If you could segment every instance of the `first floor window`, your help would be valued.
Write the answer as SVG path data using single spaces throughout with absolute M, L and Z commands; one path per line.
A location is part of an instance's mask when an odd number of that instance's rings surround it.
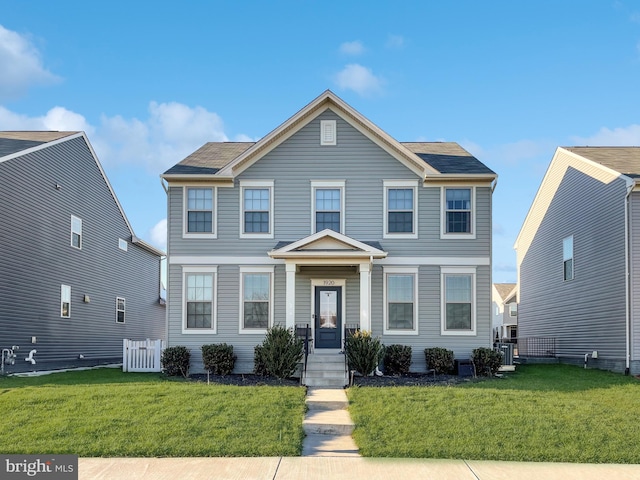
M 72 246 L 78 249 L 82 249 L 82 219 L 79 218 L 72 215 L 71 218 L 71 246 Z
M 574 279 L 573 250 L 573 236 L 570 236 L 563 239 L 563 265 L 564 279 L 565 281 Z
M 61 285 L 61 317 L 66 318 L 70 318 L 70 307 L 71 287 L 67 285 Z
M 186 329 L 209 329 L 213 328 L 214 298 L 214 273 L 210 272 L 206 272 L 199 273 L 194 272 L 185 274 L 186 290 Z
M 241 276 L 242 280 L 241 330 L 258 331 L 263 331 L 270 327 L 271 321 L 272 286 L 271 285 L 272 273 L 265 271 L 244 271 Z
M 461 268 L 443 268 L 442 272 L 443 292 L 442 290 L 443 304 L 443 333 L 457 334 L 471 334 L 475 333 L 475 274 L 468 270 Z
M 385 331 L 388 333 L 392 331 L 395 333 L 417 333 L 417 310 L 416 306 L 417 288 L 417 268 L 390 267 L 385 269 L 384 274 L 385 283 L 384 290 L 386 308 L 385 315 Z
M 116 297 L 116 323 L 125 323 L 125 298 L 120 297 Z

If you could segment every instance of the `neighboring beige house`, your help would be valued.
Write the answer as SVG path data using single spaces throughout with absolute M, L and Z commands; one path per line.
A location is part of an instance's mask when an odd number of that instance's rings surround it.
M 492 321 L 493 333 L 493 337 L 495 341 L 514 340 L 517 338 L 518 312 L 517 293 L 517 284 L 513 283 L 494 283 L 492 289 L 493 323 Z

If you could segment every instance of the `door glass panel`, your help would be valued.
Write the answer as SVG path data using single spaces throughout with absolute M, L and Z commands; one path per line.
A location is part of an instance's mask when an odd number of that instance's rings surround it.
M 320 294 L 320 328 L 337 328 L 337 291 L 322 291 Z

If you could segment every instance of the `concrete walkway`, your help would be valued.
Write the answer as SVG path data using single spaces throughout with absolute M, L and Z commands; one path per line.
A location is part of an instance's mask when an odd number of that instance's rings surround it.
M 79 463 L 79 480 L 228 480 L 252 479 L 259 480 L 381 480 L 396 479 L 479 480 L 599 480 L 603 479 L 636 480 L 640 478 L 640 465 L 599 465 L 552 463 L 525 463 L 457 460 L 340 458 L 336 457 L 269 457 L 237 458 L 80 458 Z
M 307 391 L 306 403 L 308 410 L 302 425 L 306 435 L 303 441 L 303 447 L 302 456 L 324 456 L 355 457 L 359 456 L 357 447 L 351 436 L 354 429 L 354 425 L 347 410 L 348 402 L 344 388 L 331 388 L 309 387 Z

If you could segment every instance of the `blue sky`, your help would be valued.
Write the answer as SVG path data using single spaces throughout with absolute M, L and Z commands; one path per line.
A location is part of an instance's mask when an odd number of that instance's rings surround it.
M 457 141 L 500 175 L 494 197 L 494 282 L 516 281 L 515 255 L 512 246 L 557 145 L 640 145 L 640 1 L 582 0 L 403 2 L 269 1 L 107 2 L 0 0 L 0 130 L 38 129 L 86 131 L 137 235 L 163 249 L 165 245 L 166 199 L 158 175 L 209 140 L 258 140 L 328 88 L 399 141 Z

